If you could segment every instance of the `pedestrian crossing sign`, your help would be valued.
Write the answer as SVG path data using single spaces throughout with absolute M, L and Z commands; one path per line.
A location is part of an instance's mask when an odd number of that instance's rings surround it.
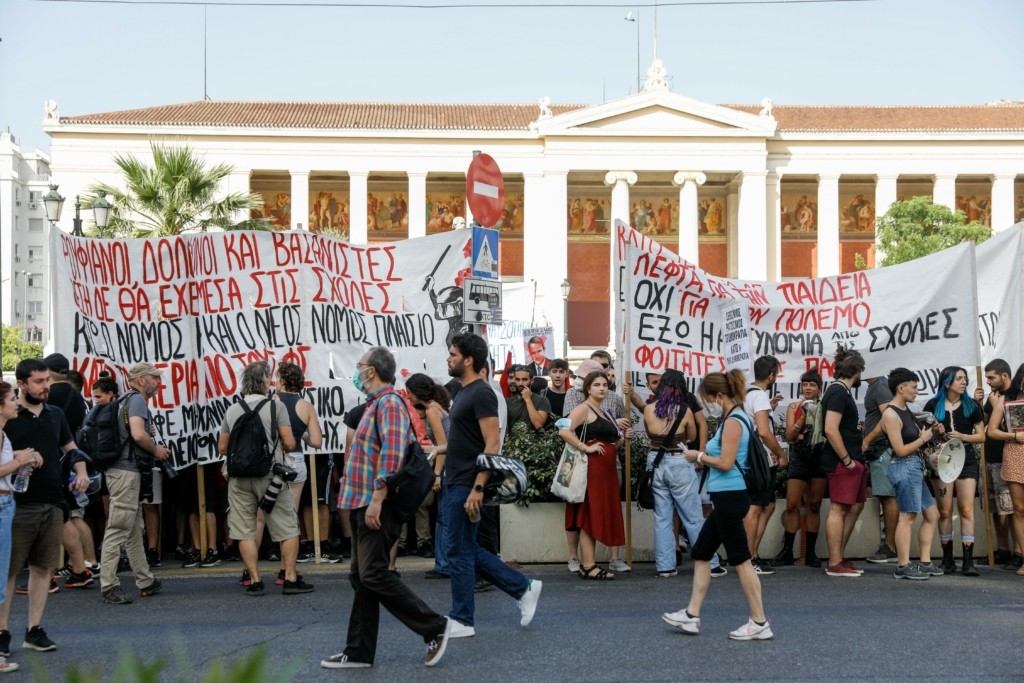
M 474 226 L 472 236 L 472 277 L 494 279 L 499 279 L 500 275 L 499 266 L 499 234 L 497 230 Z

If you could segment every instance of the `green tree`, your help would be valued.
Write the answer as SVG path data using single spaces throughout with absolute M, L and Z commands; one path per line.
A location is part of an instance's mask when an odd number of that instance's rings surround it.
M 889 266 L 913 260 L 968 241 L 980 243 L 992 236 L 992 228 L 977 222 L 966 223 L 964 212 L 933 203 L 928 196 L 919 196 L 907 201 L 896 201 L 883 216 L 877 219 L 876 224 L 878 250 L 881 256 L 876 265 Z M 858 267 L 864 259 L 858 254 Z
M 90 235 L 105 237 L 156 237 L 206 231 L 210 229 L 235 230 L 268 230 L 272 228 L 267 220 L 249 218 L 251 211 L 262 207 L 262 197 L 249 191 L 220 195 L 217 189 L 234 168 L 227 164 L 219 164 L 208 168 L 189 146 L 167 146 L 151 143 L 153 166 L 130 155 L 118 155 L 113 158 L 122 173 L 124 189 L 105 183 L 95 183 L 87 188 L 88 195 L 83 198 L 83 206 L 90 209 L 99 196 L 111 196 L 112 207 L 107 227 L 101 235 L 93 228 Z M 246 219 L 235 221 L 235 215 L 244 214 Z
M 21 360 L 29 358 L 40 358 L 43 354 L 42 345 L 24 340 L 24 332 L 22 328 L 3 325 L 2 335 L 2 370 L 7 371 L 13 371 Z

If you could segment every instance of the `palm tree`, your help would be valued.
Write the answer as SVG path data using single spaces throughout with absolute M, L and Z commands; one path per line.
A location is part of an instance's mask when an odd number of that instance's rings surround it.
M 207 169 L 189 146 L 163 146 L 153 141 L 151 148 L 154 164 L 150 166 L 130 155 L 118 155 L 113 158 L 122 173 L 125 190 L 102 182 L 87 187 L 88 196 L 83 197 L 83 206 L 89 208 L 102 196 L 111 196 L 113 201 L 108 224 L 100 237 L 155 237 L 207 231 L 211 229 L 230 230 L 268 230 L 272 228 L 268 220 L 250 218 L 251 211 L 262 208 L 262 197 L 250 192 L 239 192 L 218 196 L 218 187 L 234 168 L 222 163 Z M 234 219 L 241 212 L 247 217 L 239 222 Z

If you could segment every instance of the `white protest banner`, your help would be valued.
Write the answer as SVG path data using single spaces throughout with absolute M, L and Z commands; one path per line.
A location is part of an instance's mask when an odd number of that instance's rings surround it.
M 737 368 L 744 372 L 748 377 L 753 377 L 753 357 L 751 351 L 751 330 L 749 308 L 745 299 L 722 300 L 718 304 L 723 332 L 722 341 L 725 367 L 728 371 Z
M 883 374 L 896 365 L 913 368 L 947 364 L 976 365 L 978 356 L 978 321 L 974 286 L 974 245 L 968 243 L 906 264 L 824 278 L 775 283 L 734 280 L 712 276 L 634 231 L 627 233 L 626 321 L 632 369 L 660 372 L 672 367 L 696 378 L 724 368 L 721 325 L 714 307 L 723 300 L 746 299 L 749 305 L 754 358 L 769 353 L 782 362 L 781 382 L 793 382 L 807 369 L 817 368 L 825 378 L 831 377 L 833 357 L 838 343 L 861 351 L 867 364 L 864 377 Z
M 54 288 L 55 347 L 68 356 L 89 387 L 104 369 L 123 385 L 130 365 L 144 360 L 163 370 L 163 387 L 151 402 L 160 439 L 171 449 L 175 467 L 217 460 L 216 441 L 222 416 L 238 394 L 240 373 L 248 363 L 293 361 L 303 368 L 307 382 L 306 396 L 316 407 L 325 436 L 324 451 L 343 451 L 341 416 L 361 399 L 351 382 L 355 364 L 370 346 L 386 346 L 397 356 L 398 384 L 415 371 L 445 377 L 449 339 L 462 330 L 462 280 L 469 273 L 470 237 L 467 232 L 451 232 L 390 244 L 357 245 L 307 232 L 223 232 L 148 239 L 114 240 L 79 238 L 55 231 L 51 239 Z
M 1021 273 L 1024 268 L 1024 221 L 993 236 L 976 247 L 981 363 L 983 365 L 996 358 L 1007 360 L 1013 367 L 1024 358 L 1024 280 Z
M 523 330 L 533 325 L 536 294 L 536 284 L 532 282 L 502 283 L 502 324 L 487 324 L 487 337 L 492 360 L 497 369 L 503 368 L 509 352 L 513 355 L 513 364 L 522 364 L 527 361 L 522 342 Z

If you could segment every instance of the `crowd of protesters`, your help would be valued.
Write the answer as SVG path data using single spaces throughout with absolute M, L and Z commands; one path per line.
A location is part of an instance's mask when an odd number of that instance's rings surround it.
M 421 373 L 407 378 L 405 391 L 395 391 L 394 357 L 385 349 L 370 349 L 353 370 L 353 382 L 366 399 L 348 414 L 348 455 L 315 453 L 324 444 L 314 407 L 303 398 L 303 370 L 294 364 L 252 363 L 243 373 L 243 393 L 222 424 L 218 450 L 227 453 L 232 428 L 245 412 L 256 412 L 288 479 L 268 508 L 263 499 L 279 471 L 249 480 L 227 477 L 220 464 L 203 465 L 206 517 L 201 520 L 196 465 L 174 472 L 147 405 L 162 383 L 161 371 L 145 362 L 128 369 L 125 395 L 113 377 L 102 377 L 87 389 L 61 353 L 21 362 L 16 371 L 17 387 L 0 381 L 0 567 L 11 570 L 0 586 L 0 672 L 14 671 L 8 622 L 14 594 L 29 595 L 29 621 L 22 646 L 44 652 L 57 648 L 40 625 L 49 593 L 88 588 L 98 580 L 106 604 L 131 604 L 116 574 L 131 569 L 140 598 L 153 597 L 163 587 L 152 571 L 167 565 L 212 568 L 231 560 L 245 563 L 239 581 L 253 597 L 266 591 L 257 560 L 281 562 L 276 582 L 286 595 L 313 591 L 296 569 L 296 562 L 340 562 L 348 555 L 356 597 L 345 651 L 321 661 L 327 669 L 371 666 L 375 655 L 377 614 L 381 604 L 425 639 L 428 667 L 441 660 L 449 639 L 474 636 L 474 592 L 496 587 L 520 601 L 524 627 L 532 618 L 542 586 L 497 559 L 495 510 L 479 505 L 487 475 L 475 470 L 475 454 L 501 451 L 506 432 L 519 421 L 533 431 L 556 430 L 564 442 L 589 454 L 585 500 L 566 505 L 567 568 L 584 580 L 609 581 L 632 569 L 620 556 L 626 541 L 621 511 L 622 471 L 618 445 L 642 428 L 648 434 L 654 496 L 654 576 L 674 577 L 687 547 L 694 563 L 692 593 L 686 608 L 663 614 L 663 621 L 686 633 L 699 634 L 701 607 L 712 580 L 735 570 L 750 610 L 749 620 L 729 638 L 755 641 L 773 636 L 762 602 L 760 581 L 782 564 L 822 568 L 829 577 L 862 576 L 845 551 L 868 494 L 878 497 L 883 518 L 879 550 L 866 561 L 894 564 L 894 578 L 917 580 L 953 573 L 978 577 L 974 554 L 976 495 L 991 497 L 997 563 L 1024 576 L 1024 432 L 1005 425 L 1004 402 L 1021 399 L 1024 370 L 995 359 L 984 368 L 989 392 L 968 390 L 967 370 L 952 366 L 941 371 L 939 390 L 918 408 L 919 376 L 902 367 L 869 379 L 863 422 L 855 398 L 866 364 L 856 350 L 839 349 L 828 387 L 814 369 L 800 376 L 799 398 L 782 405 L 774 388 L 782 367 L 771 355 L 756 359 L 750 379 L 737 370 L 689 379 L 676 370 L 647 375 L 645 394 L 628 384 L 618 394 L 612 355 L 599 350 L 572 370 L 566 360 L 533 356 L 533 363 L 504 368 L 501 383 L 493 381 L 486 343 L 473 334 L 453 338 L 447 386 Z M 386 475 L 395 472 L 408 439 L 419 440 L 432 458 L 436 483 L 411 523 L 400 522 L 386 503 Z M 117 427 L 125 449 L 100 477 L 74 439 L 96 407 L 113 402 L 122 407 Z M 787 474 L 782 547 L 771 561 L 759 551 L 776 495 L 750 494 L 744 475 L 760 452 L 767 453 L 773 471 Z M 427 577 L 451 581 L 453 605 L 448 618 L 434 612 L 403 585 L 394 558 L 408 552 L 436 560 Z M 964 442 L 966 455 L 960 476 L 946 484 L 927 468 L 924 453 L 941 433 Z M 823 498 L 831 499 L 825 525 L 827 560 L 815 553 Z M 953 497 L 960 517 L 961 566 L 953 560 Z M 808 509 L 802 550 L 795 545 L 802 507 Z M 989 489 L 982 491 L 980 448 L 984 443 Z M 912 529 L 919 515 L 917 560 L 910 556 Z M 929 555 L 937 531 L 943 556 L 937 563 Z M 608 567 L 598 566 L 597 543 L 608 548 Z M 20 586 L 17 577 L 27 565 L 28 581 Z

